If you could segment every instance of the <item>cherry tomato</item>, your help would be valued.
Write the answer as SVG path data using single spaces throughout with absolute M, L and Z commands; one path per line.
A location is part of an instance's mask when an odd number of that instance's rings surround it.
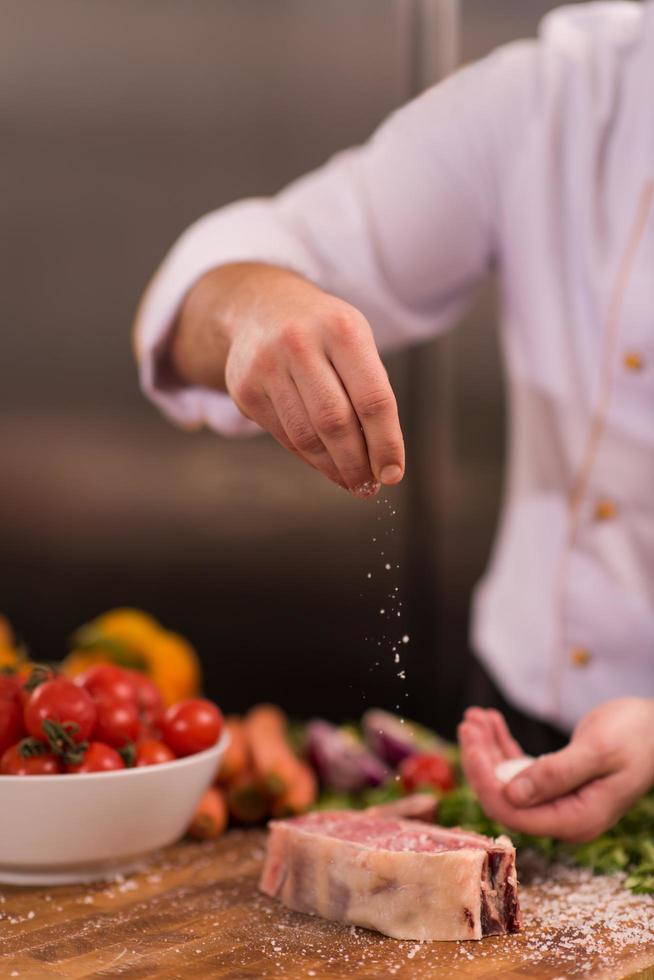
M 0 674 L 0 756 L 10 746 L 19 741 L 25 734 L 23 715 L 22 684 L 16 674 Z
M 196 753 L 208 748 L 215 744 L 219 737 L 223 726 L 222 714 L 212 702 L 202 699 L 188 699 L 170 707 L 165 714 L 162 728 L 164 740 L 177 756 L 184 756 Z
M 136 741 L 139 735 L 140 726 L 137 706 L 135 702 L 123 701 L 106 696 L 96 699 L 97 717 L 94 734 L 96 740 L 116 748 L 122 748 L 126 743 Z
M 140 717 L 143 724 L 147 729 L 156 730 L 161 724 L 164 712 L 164 705 L 161 693 L 153 681 L 142 673 L 134 670 L 127 671 L 131 681 L 135 688 Z
M 66 772 L 75 774 L 118 770 L 126 767 L 123 760 L 115 748 L 101 742 L 94 741 L 89 744 L 82 762 L 76 765 L 67 765 Z
M 20 703 L 21 699 L 22 685 L 20 678 L 15 674 L 8 674 L 0 673 L 0 700 L 15 700 Z
M 94 699 L 100 697 L 109 697 L 113 699 L 132 702 L 136 701 L 136 690 L 129 673 L 124 669 L 112 664 L 98 664 L 92 666 L 75 678 L 75 683 L 84 688 Z
M 135 766 L 139 767 L 160 764 L 174 760 L 176 757 L 172 751 L 166 744 L 161 741 L 153 739 L 145 739 L 138 744 L 136 754 Z
M 0 760 L 0 774 L 5 775 L 47 775 L 56 774 L 62 771 L 59 759 L 53 754 L 47 751 L 36 755 L 23 756 L 21 752 L 21 745 L 18 743 L 6 749 Z
M 4 698 L 0 697 L 0 755 L 7 749 L 21 739 L 25 733 L 22 705 L 20 699 L 20 694 L 16 699 Z
M 448 791 L 455 787 L 454 771 L 449 763 L 443 756 L 433 753 L 422 753 L 405 758 L 399 766 L 399 771 L 402 783 L 407 792 L 412 792 L 422 787 L 434 788 L 443 791 Z
M 74 722 L 78 727 L 78 731 L 72 734 L 73 740 L 78 743 L 87 740 L 94 729 L 97 713 L 95 704 L 88 692 L 65 677 L 57 677 L 38 686 L 31 695 L 25 707 L 25 725 L 30 735 L 37 738 L 46 738 L 41 724 L 47 719 L 61 724 Z

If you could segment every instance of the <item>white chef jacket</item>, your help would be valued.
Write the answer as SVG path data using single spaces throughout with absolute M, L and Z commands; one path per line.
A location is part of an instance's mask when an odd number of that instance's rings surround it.
M 137 345 L 143 389 L 176 423 L 191 427 L 205 424 L 224 434 L 240 434 L 256 429 L 224 394 L 200 388 L 167 389 L 156 369 L 181 301 L 194 282 L 212 267 L 231 261 L 258 260 L 290 267 L 358 307 L 369 319 L 381 350 L 414 343 L 444 330 L 461 316 L 475 284 L 492 262 L 498 269 L 502 294 L 501 343 L 508 381 L 510 439 L 505 497 L 490 566 L 475 592 L 472 631 L 473 646 L 507 697 L 519 708 L 568 729 L 599 701 L 627 694 L 654 696 L 654 6 L 624 1 L 566 6 L 545 17 L 537 40 L 510 44 L 431 89 L 391 116 L 365 146 L 346 151 L 271 199 L 248 199 L 205 216 L 181 236 L 152 281 L 137 320 Z

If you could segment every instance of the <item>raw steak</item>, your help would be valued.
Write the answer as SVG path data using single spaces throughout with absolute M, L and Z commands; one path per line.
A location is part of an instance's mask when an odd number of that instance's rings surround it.
M 290 909 L 376 930 L 394 938 L 408 940 L 464 940 L 519 931 L 521 925 L 515 864 L 515 849 L 507 837 L 493 838 L 372 812 L 341 811 L 313 813 L 296 818 L 272 822 L 260 885 L 262 892 L 279 899 Z

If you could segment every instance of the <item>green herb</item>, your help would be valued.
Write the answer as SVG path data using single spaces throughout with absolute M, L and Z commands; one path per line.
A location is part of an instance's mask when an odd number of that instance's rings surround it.
M 361 805 L 363 808 L 380 805 L 392 802 L 399 799 L 405 795 L 400 783 L 398 780 L 392 780 L 379 787 L 363 790 L 361 794 Z
M 405 795 L 398 781 L 392 780 L 379 787 L 366 789 L 355 793 L 339 792 L 323 790 L 313 809 L 328 810 L 353 809 L 357 810 L 392 802 L 399 799 Z

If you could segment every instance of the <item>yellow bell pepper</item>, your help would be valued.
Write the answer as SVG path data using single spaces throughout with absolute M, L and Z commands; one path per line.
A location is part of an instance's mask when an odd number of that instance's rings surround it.
M 183 699 L 197 695 L 201 687 L 201 667 L 195 650 L 183 636 L 166 630 L 151 616 L 137 609 L 122 608 L 107 612 L 79 629 L 74 637 L 74 649 L 63 662 L 62 668 L 67 675 L 73 676 L 85 670 L 93 664 L 107 662 L 139 670 L 147 674 L 159 688 L 166 704 L 171 704 Z
M 0 649 L 9 649 L 13 648 L 14 644 L 13 630 L 12 629 L 8 619 L 0 613 Z
M 19 659 L 16 650 L 8 646 L 0 645 L 0 672 L 18 670 L 19 664 Z
M 0 672 L 18 672 L 23 678 L 29 675 L 32 665 L 27 658 L 26 651 L 22 647 L 17 646 L 11 625 L 6 617 L 0 614 Z

